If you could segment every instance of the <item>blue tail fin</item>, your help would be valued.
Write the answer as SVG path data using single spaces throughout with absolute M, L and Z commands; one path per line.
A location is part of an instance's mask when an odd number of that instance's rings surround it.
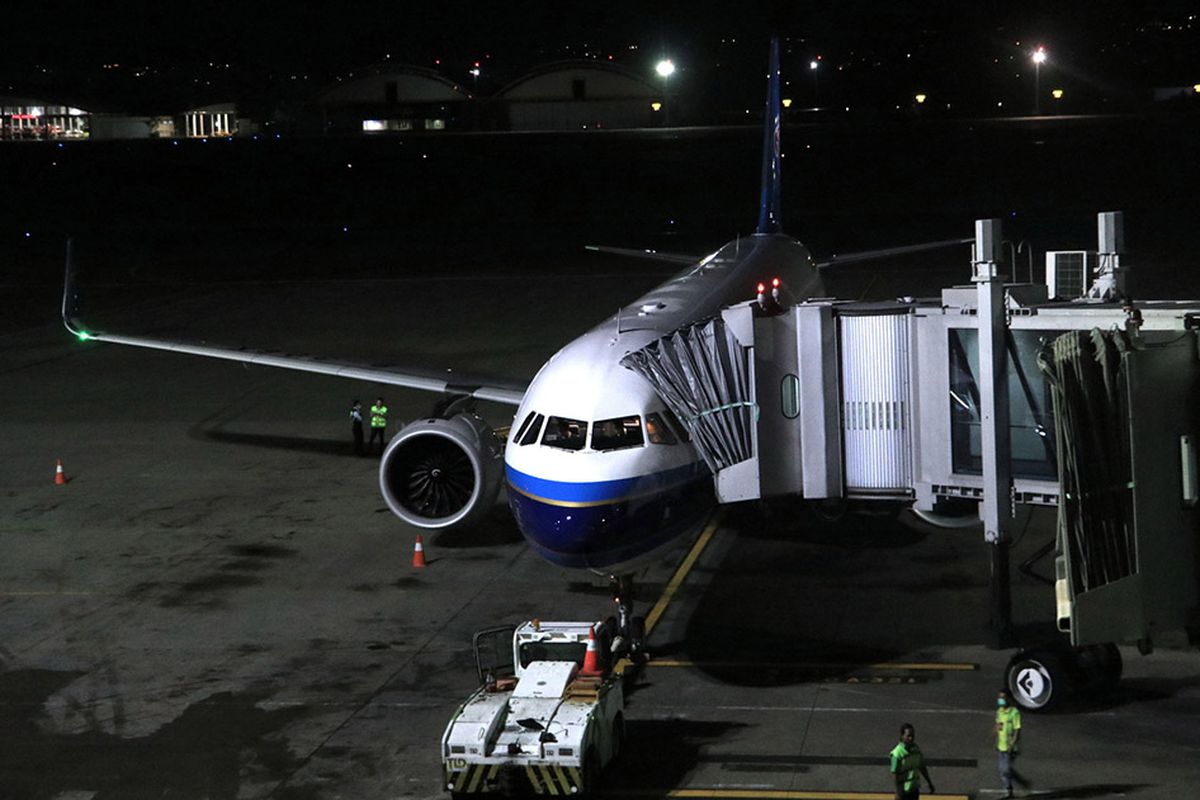
M 764 147 L 762 167 L 760 209 L 756 233 L 763 234 L 779 233 L 780 229 L 781 200 L 780 189 L 781 154 L 780 146 L 781 106 L 779 43 L 778 37 L 772 37 L 770 44 L 768 87 L 764 125 Z

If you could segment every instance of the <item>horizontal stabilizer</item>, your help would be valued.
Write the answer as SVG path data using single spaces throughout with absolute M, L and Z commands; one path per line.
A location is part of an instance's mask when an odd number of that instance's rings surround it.
M 817 262 L 816 266 L 823 268 L 841 264 L 861 262 L 955 246 L 974 242 L 974 238 L 962 238 L 875 250 L 840 254 L 836 254 L 825 260 Z
M 590 251 L 616 255 L 651 260 L 679 265 L 693 265 L 699 262 L 704 256 L 668 253 L 650 249 L 641 249 L 623 248 L 595 245 L 589 245 L 584 248 Z

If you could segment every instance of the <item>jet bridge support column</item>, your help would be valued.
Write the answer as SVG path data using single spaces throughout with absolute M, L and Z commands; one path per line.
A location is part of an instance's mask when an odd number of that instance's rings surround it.
M 993 646 L 999 648 L 1012 647 L 1012 633 L 1009 553 L 1010 524 L 1012 517 L 1010 439 L 1006 358 L 1006 336 L 1007 326 L 1004 284 L 998 274 L 997 263 L 1000 259 L 1002 242 L 1000 219 L 977 220 L 973 279 L 977 288 L 977 316 L 979 351 L 979 384 L 983 495 L 980 510 L 986 540 L 990 546 L 991 564 L 989 609 Z

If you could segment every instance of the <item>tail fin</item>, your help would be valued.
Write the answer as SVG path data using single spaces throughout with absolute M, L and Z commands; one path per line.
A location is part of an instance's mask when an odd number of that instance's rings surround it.
M 778 37 L 771 37 L 768 78 L 768 90 L 764 123 L 764 147 L 762 167 L 760 209 L 756 234 L 780 233 L 781 194 L 780 189 L 781 154 L 780 147 L 781 105 L 779 42 Z

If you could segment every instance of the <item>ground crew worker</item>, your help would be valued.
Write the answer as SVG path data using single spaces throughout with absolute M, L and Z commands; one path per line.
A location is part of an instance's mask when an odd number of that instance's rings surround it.
M 368 448 L 375 443 L 375 439 L 379 438 L 379 451 L 381 455 L 386 444 L 386 430 L 388 409 L 384 402 L 382 397 L 378 397 L 370 409 L 370 423 L 371 431 L 368 443 Z
M 356 399 L 352 401 L 352 405 L 350 415 L 355 455 L 362 456 L 365 454 L 364 447 L 364 438 L 362 409 L 360 401 Z
M 922 753 L 915 741 L 915 727 L 910 723 L 904 723 L 900 729 L 900 741 L 890 754 L 890 771 L 894 778 L 896 800 L 918 800 L 920 793 L 920 783 L 917 773 L 920 772 L 932 793 L 936 791 L 927 771 Z
M 1005 688 L 998 693 L 994 732 L 995 742 L 998 753 L 998 770 L 1007 799 L 1013 797 L 1013 789 L 1014 781 L 1027 789 L 1031 783 L 1016 771 L 1014 763 L 1018 753 L 1021 727 L 1021 713 L 1013 702 L 1010 694 Z

